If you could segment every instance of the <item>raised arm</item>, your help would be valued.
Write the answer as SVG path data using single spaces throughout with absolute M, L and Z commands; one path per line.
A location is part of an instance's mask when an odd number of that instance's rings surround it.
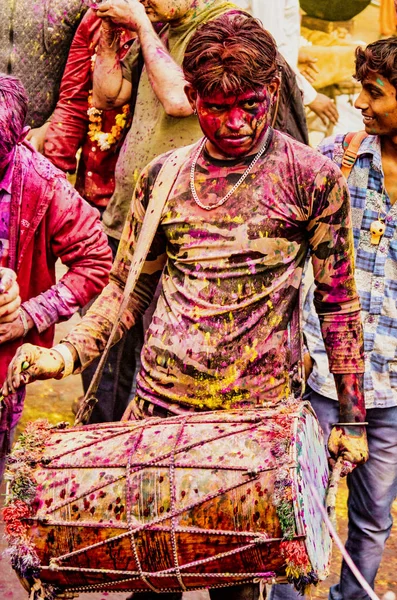
M 44 146 L 44 154 L 59 168 L 66 172 L 74 173 L 76 166 L 76 152 L 85 140 L 89 121 L 87 113 L 88 105 L 88 95 L 92 85 L 92 75 L 91 58 L 99 38 L 99 31 L 101 23 L 93 11 L 89 10 L 84 17 L 76 32 L 70 49 L 61 84 L 59 98 L 46 134 Z
M 109 27 L 109 22 L 137 32 L 146 70 L 153 90 L 168 115 L 175 117 L 183 117 L 192 115 L 192 110 L 184 92 L 184 88 L 186 84 L 181 67 L 177 65 L 154 30 L 142 4 L 137 0 L 112 0 L 112 2 L 105 2 L 98 6 L 97 16 L 107 19 L 103 27 Z M 117 42 L 111 29 L 108 31 L 104 29 L 101 36 L 101 40 L 97 63 L 94 74 L 94 103 L 100 108 L 110 108 L 126 103 L 126 93 L 131 94 L 131 88 L 127 81 L 123 79 L 121 66 L 116 57 L 115 49 Z
M 123 77 L 120 58 L 119 57 L 119 33 L 117 27 L 108 19 L 103 19 L 101 27 L 96 59 L 93 74 L 93 104 L 98 108 L 106 110 L 121 106 L 130 101 L 132 94 L 132 82 Z M 134 48 L 130 51 L 136 54 L 136 49 Z

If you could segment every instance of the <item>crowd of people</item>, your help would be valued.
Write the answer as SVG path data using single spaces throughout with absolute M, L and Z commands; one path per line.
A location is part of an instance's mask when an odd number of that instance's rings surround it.
M 363 114 L 363 129 L 325 139 L 317 150 L 309 147 L 305 105 L 327 123 L 339 120 L 335 102 L 314 88 L 316 65 L 312 59 L 299 60 L 300 17 L 298 0 L 252 2 L 253 16 L 236 4 L 223 0 L 108 0 L 89 7 L 81 0 L 47 0 L 39 5 L 16 0 L 8 5 L 0 29 L 5 50 L 0 59 L 0 377 L 3 382 L 0 421 L 0 477 L 22 412 L 26 385 L 37 379 L 62 378 L 81 371 L 86 391 L 115 323 L 117 328 L 99 385 L 90 423 L 169 416 L 184 412 L 256 407 L 282 402 L 305 371 L 305 399 L 310 401 L 324 430 L 331 462 L 341 458 L 349 489 L 349 530 L 346 548 L 372 588 L 392 525 L 391 509 L 397 493 L 397 40 L 391 36 L 356 49 L 354 77 L 362 86 L 354 107 Z M 121 319 L 118 314 L 145 213 L 149 215 L 158 194 L 165 203 L 140 274 Z M 344 562 L 339 583 L 329 591 L 332 600 L 365 600 L 368 596 Z M 54 325 L 80 310 L 83 318 L 58 345 L 53 346 Z M 290 345 L 290 324 L 303 304 L 298 359 L 295 365 Z M 259 585 L 229 587 L 232 598 L 259 598 Z M 270 592 L 273 600 L 297 595 L 291 585 L 275 584 Z M 310 261 L 315 281 L 303 299 L 302 279 Z M 68 267 L 66 274 L 56 282 L 55 265 L 58 258 Z M 76 172 L 75 188 L 65 177 Z

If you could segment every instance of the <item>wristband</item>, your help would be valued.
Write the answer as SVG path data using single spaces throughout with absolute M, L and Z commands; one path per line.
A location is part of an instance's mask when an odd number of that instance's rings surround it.
M 341 422 L 337 423 L 333 423 L 332 426 L 332 427 L 339 426 L 364 426 L 368 425 L 368 422 Z
M 24 331 L 22 337 L 26 337 L 30 329 L 29 326 L 27 319 L 26 313 L 22 307 L 21 306 L 18 310 L 18 314 L 21 320 L 23 327 Z
M 74 359 L 72 353 L 66 345 L 61 343 L 54 346 L 51 350 L 55 350 L 59 354 L 60 354 L 63 359 L 64 363 L 64 367 L 62 377 L 63 379 L 73 373 L 74 369 Z

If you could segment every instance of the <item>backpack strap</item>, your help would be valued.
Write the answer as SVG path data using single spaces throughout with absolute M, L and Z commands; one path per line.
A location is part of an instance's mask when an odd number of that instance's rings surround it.
M 108 355 L 117 331 L 118 326 L 128 305 L 130 296 L 134 290 L 157 230 L 160 224 L 163 210 L 172 188 L 182 167 L 188 158 L 190 152 L 197 144 L 193 144 L 174 151 L 167 159 L 163 165 L 155 181 L 143 221 L 132 259 L 127 280 L 125 284 L 124 293 L 117 317 L 114 323 L 106 345 L 90 385 L 81 404 L 75 420 L 74 425 L 80 425 L 87 422 L 97 401 L 95 396 L 100 382 Z
M 347 180 L 352 170 L 357 158 L 358 152 L 362 142 L 368 135 L 365 131 L 361 131 L 357 132 L 353 132 L 347 133 L 344 139 L 343 144 L 344 151 L 341 166 L 341 170 L 346 180 Z

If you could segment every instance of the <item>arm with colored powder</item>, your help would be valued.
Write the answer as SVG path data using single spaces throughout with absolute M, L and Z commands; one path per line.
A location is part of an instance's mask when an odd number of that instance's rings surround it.
M 99 213 L 87 204 L 63 176 L 57 176 L 52 187 L 47 193 L 52 193 L 45 219 L 45 223 L 48 239 L 48 261 L 53 264 L 58 258 L 69 269 L 56 284 L 23 302 L 22 307 L 31 319 L 31 324 L 41 333 L 54 324 L 69 318 L 103 289 L 108 280 L 108 273 L 111 267 L 111 253 L 99 219 Z
M 142 4 L 137 0 L 112 0 L 112 2 L 105 2 L 98 6 L 97 15 L 119 25 L 137 33 L 144 60 L 145 67 L 153 90 L 168 115 L 175 117 L 186 117 L 193 113 L 184 91 L 186 83 L 181 67 L 177 65 L 154 30 Z M 94 79 L 94 101 L 99 107 L 108 108 L 122 104 L 122 99 L 125 95 L 127 87 L 124 79 L 120 82 L 121 69 L 114 60 L 111 65 L 109 48 L 104 46 L 102 59 L 102 41 L 98 55 L 99 61 L 95 68 Z M 107 67 L 107 77 L 112 76 L 113 82 L 108 82 L 100 79 L 106 72 Z M 106 57 L 106 66 L 104 61 Z M 117 95 L 117 86 L 119 90 Z
M 116 258 L 111 271 L 108 284 L 83 318 L 62 342 L 71 353 L 75 372 L 80 372 L 103 351 L 119 311 L 135 245 L 142 225 L 143 216 L 154 181 L 161 167 L 161 163 L 157 160 L 153 167 L 149 165 L 139 179 L 133 199 L 133 212 L 127 219 Z M 39 379 L 59 378 L 63 376 L 66 361 L 53 349 L 47 349 L 25 343 L 19 349 L 9 367 L 6 381 L 3 386 L 4 395 L 14 392 L 20 385 Z M 119 323 L 114 343 L 120 339 L 126 330 L 133 326 L 138 315 L 142 315 L 150 304 L 166 261 L 164 233 L 159 229 L 153 241 L 136 286 L 130 297 L 129 304 Z M 21 367 L 24 361 L 28 361 L 30 368 L 23 371 Z
M 360 313 L 360 302 L 354 279 L 354 252 L 349 195 L 346 182 L 336 166 L 327 161 L 320 174 L 315 179 L 312 197 L 312 213 L 308 224 L 316 289 L 314 303 L 320 322 L 323 338 L 329 361 L 330 372 L 334 374 L 339 403 L 339 422 L 353 425 L 338 425 L 332 429 L 329 441 L 329 448 L 332 455 L 336 457 L 340 456 L 354 465 L 364 462 L 368 456 L 365 426 L 357 424 L 365 422 L 365 408 L 363 386 L 364 360 L 363 355 L 363 334 Z
M 132 82 L 124 78 L 119 55 L 119 39 L 117 27 L 108 19 L 103 19 L 101 27 L 96 59 L 93 74 L 93 103 L 95 107 L 106 110 L 121 106 L 130 101 L 132 94 Z M 127 55 L 127 60 L 131 60 L 132 53 L 135 61 L 138 57 L 136 48 L 132 48 L 129 55 Z

